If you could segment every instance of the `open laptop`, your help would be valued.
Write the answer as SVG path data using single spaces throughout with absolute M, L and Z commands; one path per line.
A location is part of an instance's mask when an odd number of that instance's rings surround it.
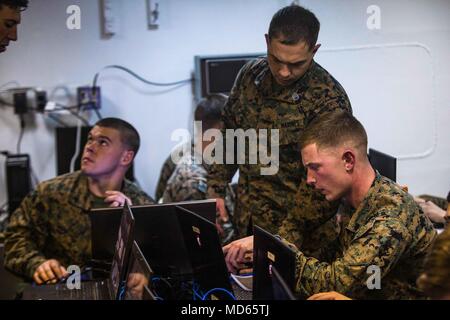
M 192 269 L 192 278 L 198 297 L 202 297 L 206 300 L 235 300 L 229 278 L 229 274 L 227 270 L 222 249 L 221 244 L 215 224 L 200 216 L 182 207 L 176 207 L 177 216 Z
M 270 233 L 254 224 L 254 246 L 253 257 L 254 271 L 253 280 L 253 300 L 274 300 L 273 277 L 273 266 L 277 272 L 292 291 L 295 283 L 295 272 L 296 252 L 276 237 Z
M 375 169 L 382 175 L 390 179 L 396 183 L 397 160 L 396 158 L 390 155 L 381 152 L 374 149 L 369 148 L 369 158 L 370 162 L 374 169 Z
M 135 240 L 133 244 L 127 270 L 127 274 L 125 282 L 125 291 L 124 300 L 156 300 L 157 298 L 155 294 L 151 290 L 149 287 L 151 282 L 151 278 L 153 274 L 153 272 L 151 268 L 148 264 L 139 247 Z
M 58 300 L 108 300 L 123 299 L 124 290 L 125 288 L 124 283 L 129 259 L 133 241 L 133 233 L 135 221 L 130 207 L 126 203 L 122 210 L 122 215 L 116 239 L 115 252 L 112 261 L 109 279 L 98 281 L 80 282 L 80 289 L 69 289 L 67 283 L 62 283 L 54 285 L 33 286 L 25 290 L 23 296 L 23 300 L 41 300 L 45 299 Z
M 194 201 L 165 204 L 134 206 L 132 207 L 134 216 L 137 222 L 137 227 L 135 237 L 136 241 L 140 244 L 141 249 L 146 257 L 148 249 L 144 248 L 146 231 L 150 224 L 154 225 L 157 223 L 170 224 L 176 221 L 175 217 L 167 217 L 161 216 L 167 212 L 173 211 L 175 206 L 181 206 L 201 216 L 214 223 L 216 218 L 216 202 L 213 198 L 209 200 Z M 102 208 L 100 209 L 93 209 L 90 213 L 92 241 L 92 255 L 94 262 L 103 261 L 111 261 L 114 254 L 114 245 L 119 227 L 121 208 Z M 147 216 L 147 214 L 155 214 L 152 216 Z M 152 268 L 156 267 L 152 264 Z

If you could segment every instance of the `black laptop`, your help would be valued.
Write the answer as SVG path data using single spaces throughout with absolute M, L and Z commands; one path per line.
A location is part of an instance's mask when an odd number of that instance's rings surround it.
M 254 224 L 254 243 L 253 262 L 254 266 L 253 285 L 253 300 L 271 300 L 275 299 L 274 295 L 273 280 L 273 267 L 275 267 L 276 272 L 283 280 L 287 285 L 290 290 L 294 290 L 295 278 L 296 252 L 272 234 Z
M 189 256 L 189 261 L 191 265 L 192 271 L 193 286 L 198 298 L 202 298 L 205 300 L 235 300 L 224 258 L 220 240 L 215 224 L 200 216 L 182 207 L 177 207 L 177 215 L 182 234 L 184 239 L 184 243 Z
M 23 296 L 23 300 L 108 300 L 123 299 L 125 290 L 125 280 L 129 257 L 132 249 L 133 239 L 133 233 L 135 221 L 130 207 L 126 203 L 122 210 L 122 215 L 116 239 L 115 251 L 113 256 L 109 278 L 99 281 L 80 282 L 80 289 L 70 289 L 66 283 L 62 283 L 54 285 L 31 286 L 30 288 L 25 289 Z
M 181 206 L 201 216 L 214 223 L 216 218 L 216 202 L 213 198 L 209 200 L 194 201 L 165 204 L 134 206 L 132 207 L 134 216 L 137 222 L 137 226 L 135 238 L 145 256 L 148 250 L 145 246 L 145 234 L 148 234 L 147 226 L 159 223 L 166 224 L 174 223 L 173 218 L 161 216 L 167 212 L 174 211 L 173 207 Z M 114 245 L 119 227 L 121 208 L 102 208 L 100 209 L 92 209 L 90 213 L 92 241 L 92 256 L 95 263 L 103 261 L 111 261 L 114 254 Z M 153 216 L 147 216 L 147 214 L 153 214 Z M 157 241 L 162 239 L 153 239 Z

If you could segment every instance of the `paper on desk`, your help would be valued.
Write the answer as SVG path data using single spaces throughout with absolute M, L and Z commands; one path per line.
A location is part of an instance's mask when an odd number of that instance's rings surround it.
M 246 291 L 252 291 L 253 277 L 253 275 L 252 274 L 248 275 L 239 275 L 231 274 L 231 277 L 237 285 Z

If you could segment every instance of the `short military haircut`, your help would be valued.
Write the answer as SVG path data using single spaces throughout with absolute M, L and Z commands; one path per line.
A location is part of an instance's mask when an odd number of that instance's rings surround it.
M 117 118 L 103 118 L 94 125 L 105 128 L 110 128 L 115 129 L 120 132 L 121 139 L 122 143 L 129 147 L 134 153 L 136 155 L 139 149 L 140 145 L 140 138 L 139 134 L 135 128 L 129 123 L 121 119 Z
M 450 227 L 447 227 L 436 239 L 428 253 L 424 263 L 424 275 L 419 277 L 418 282 L 420 289 L 424 291 L 426 295 L 432 298 L 437 299 L 450 295 Z
M 310 50 L 315 46 L 318 36 L 320 28 L 320 22 L 312 12 L 298 5 L 291 5 L 281 9 L 275 13 L 271 21 L 268 34 L 270 39 L 271 40 L 275 38 L 285 45 L 293 45 L 298 43 L 301 41 L 305 41 L 308 45 Z
M 225 95 L 219 94 L 212 94 L 202 99 L 197 105 L 194 115 L 195 121 L 202 121 L 202 127 L 204 131 L 212 128 L 216 125 L 220 123 L 222 118 L 222 114 L 227 98 Z
M 28 6 L 28 0 L 0 0 L 0 9 L 1 9 L 3 5 L 16 9 L 17 8 L 21 10 L 21 11 L 25 10 Z
M 367 148 L 368 140 L 366 132 L 363 126 L 353 115 L 346 111 L 337 110 L 318 117 L 309 124 L 300 138 L 300 148 L 302 149 L 307 146 L 315 143 L 318 149 L 333 147 L 337 147 L 347 145 L 351 146 L 359 151 L 363 154 L 367 155 Z

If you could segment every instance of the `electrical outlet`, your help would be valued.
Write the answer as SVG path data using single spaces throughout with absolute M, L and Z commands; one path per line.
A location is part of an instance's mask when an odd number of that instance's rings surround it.
M 78 87 L 77 90 L 77 96 L 78 106 L 79 108 L 83 108 L 84 110 L 95 109 L 100 109 L 101 107 L 101 92 L 100 87 Z

